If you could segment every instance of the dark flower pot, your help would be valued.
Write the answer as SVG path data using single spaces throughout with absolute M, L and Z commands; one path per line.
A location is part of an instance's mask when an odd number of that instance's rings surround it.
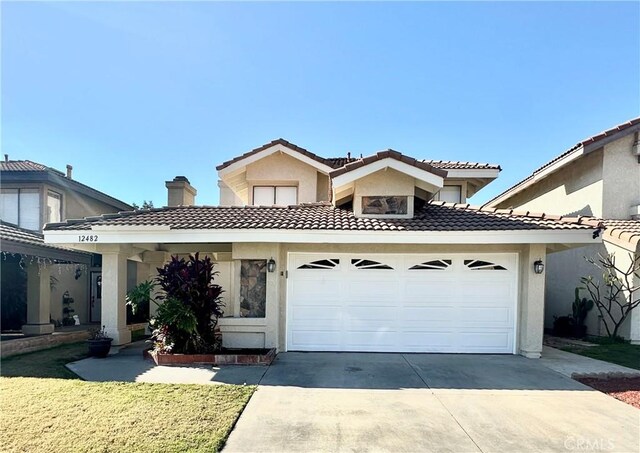
M 104 338 L 102 339 L 88 339 L 87 341 L 89 352 L 89 357 L 103 358 L 107 357 L 110 350 L 111 344 L 113 340 L 112 338 Z

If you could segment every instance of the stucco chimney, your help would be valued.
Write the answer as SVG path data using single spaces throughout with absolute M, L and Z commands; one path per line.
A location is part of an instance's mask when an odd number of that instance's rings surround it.
M 66 176 L 68 179 L 72 179 L 72 175 L 73 167 L 71 165 L 67 164 L 66 167 Z
M 197 191 L 190 183 L 188 179 L 184 176 L 177 176 L 171 181 L 166 181 L 165 184 L 168 190 L 168 206 L 190 206 L 194 204 Z

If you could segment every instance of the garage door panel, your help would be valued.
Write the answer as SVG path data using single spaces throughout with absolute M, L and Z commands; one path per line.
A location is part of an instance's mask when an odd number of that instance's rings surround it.
M 474 330 L 472 331 L 462 332 L 458 334 L 460 347 L 470 351 L 479 351 L 500 352 L 512 345 L 512 332 L 507 330 L 499 331 Z
M 360 350 L 364 348 L 372 348 L 392 346 L 397 346 L 397 338 L 398 334 L 396 331 L 379 329 L 380 330 L 362 331 L 346 331 L 344 338 L 344 342 L 345 350 Z
M 440 352 L 453 350 L 453 344 L 455 341 L 455 332 L 450 330 L 435 329 L 431 330 L 426 330 L 410 332 L 403 332 L 401 336 L 402 338 L 402 343 L 405 347 L 407 351 L 424 352 L 425 348 L 430 352 Z
M 514 346 L 517 288 L 517 256 L 513 254 L 393 255 L 339 254 L 294 254 L 291 263 L 321 263 L 313 265 L 332 265 L 332 269 L 289 269 L 287 301 L 288 348 L 292 350 L 440 352 L 513 353 Z M 367 269 L 376 263 L 390 266 L 394 269 Z
M 402 309 L 400 316 L 401 322 L 407 325 L 414 324 L 423 324 L 443 322 L 451 322 L 455 313 L 455 309 L 450 306 L 434 306 L 432 307 L 424 307 L 406 308 Z
M 299 305 L 291 309 L 291 321 L 296 322 L 320 322 L 324 321 L 337 322 L 341 320 L 341 305 L 310 306 L 308 305 Z
M 513 323 L 513 310 L 509 307 L 486 307 L 460 307 L 458 314 L 458 318 L 461 324 L 471 324 L 480 327 L 511 327 Z
M 314 330 L 306 330 L 302 331 L 294 330 L 291 332 L 292 340 L 292 344 L 294 348 L 299 348 L 312 347 L 318 350 L 338 350 L 340 343 L 339 339 L 340 337 L 340 331 L 338 330 L 330 331 L 332 330 L 324 330 L 320 331 Z

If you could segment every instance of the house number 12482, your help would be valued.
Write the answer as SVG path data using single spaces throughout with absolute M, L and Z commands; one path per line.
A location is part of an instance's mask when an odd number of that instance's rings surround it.
M 79 238 L 79 242 L 98 242 L 98 236 L 96 235 L 79 235 L 78 238 Z

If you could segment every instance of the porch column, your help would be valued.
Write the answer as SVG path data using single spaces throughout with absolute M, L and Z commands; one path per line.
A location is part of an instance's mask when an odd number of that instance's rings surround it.
M 146 251 L 143 255 L 143 262 L 149 265 L 148 280 L 155 280 L 158 274 L 157 269 L 163 266 L 170 258 L 170 254 L 162 251 Z M 151 292 L 151 297 L 154 299 L 163 292 L 158 286 Z M 157 306 L 152 302 L 150 305 L 150 316 L 153 317 L 157 311 Z
M 546 265 L 546 244 L 529 244 L 521 255 L 520 272 L 521 276 L 519 314 L 519 354 L 529 358 L 540 358 L 543 344 L 544 322 L 545 271 L 541 274 L 535 274 L 533 266 L 534 261 L 541 259 Z
M 37 263 L 32 263 L 27 266 L 27 324 L 22 326 L 22 332 L 26 335 L 40 335 L 53 333 L 55 327 L 50 322 L 50 301 L 51 297 L 50 288 L 50 268 L 46 266 L 39 267 Z
M 126 299 L 127 277 L 127 255 L 121 252 L 102 252 L 102 296 L 101 319 L 108 336 L 114 339 L 113 345 L 121 345 L 131 342 L 131 333 L 126 324 Z

